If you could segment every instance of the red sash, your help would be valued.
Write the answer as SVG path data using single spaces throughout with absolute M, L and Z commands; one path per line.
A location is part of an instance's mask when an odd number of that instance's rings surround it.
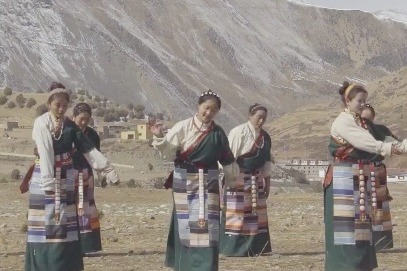
M 208 134 L 212 131 L 214 126 L 214 122 L 212 122 L 210 127 L 201 133 L 195 141 L 195 142 L 191 144 L 192 145 L 188 147 L 188 149 L 181 153 L 179 155 L 176 159 L 176 161 L 178 160 L 182 161 L 187 159 L 187 158 L 193 151 L 196 147 L 198 147 Z M 173 184 L 173 171 L 171 171 L 164 184 L 164 188 L 167 189 L 172 188 Z M 194 125 L 195 127 L 195 122 Z
M 260 133 L 256 140 L 255 140 L 251 149 L 247 153 L 240 156 L 237 158 L 245 159 L 243 158 L 248 158 L 254 156 L 257 152 L 258 148 L 259 150 L 258 146 L 262 139 L 264 140 L 263 136 L 263 132 L 261 130 Z

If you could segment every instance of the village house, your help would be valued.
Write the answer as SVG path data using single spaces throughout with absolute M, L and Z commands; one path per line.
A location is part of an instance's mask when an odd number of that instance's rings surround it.
M 295 157 L 283 163 L 279 163 L 280 166 L 287 169 L 294 169 L 299 171 L 303 173 L 309 181 L 320 181 L 325 175 L 325 173 L 330 163 L 330 162 L 326 160 L 310 159 L 304 159 L 296 157 Z

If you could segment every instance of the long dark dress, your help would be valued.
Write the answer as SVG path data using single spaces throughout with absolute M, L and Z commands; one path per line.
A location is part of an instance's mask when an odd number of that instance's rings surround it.
M 93 144 L 84 136 L 75 123 L 66 118 L 64 124 L 61 139 L 53 141 L 53 145 L 55 157 L 55 173 L 56 183 L 60 190 L 60 198 L 56 197 L 57 193 L 46 191 L 41 187 L 42 182 L 39 161 L 37 161 L 31 181 L 29 192 L 29 200 L 27 242 L 25 258 L 25 270 L 28 271 L 78 271 L 84 269 L 81 248 L 79 240 L 78 221 L 75 200 L 75 181 L 77 177 L 77 172 L 74 168 L 72 158 L 73 145 L 82 153 L 88 152 L 94 148 Z M 60 213 L 60 219 L 58 223 L 54 218 L 57 209 Z
M 82 246 L 82 253 L 87 253 L 96 252 L 102 250 L 100 226 L 99 216 L 94 197 L 94 178 L 92 168 L 81 152 L 75 152 L 73 156 L 74 167 L 78 170 L 77 191 L 78 196 L 76 201 L 77 203 L 81 248 Z M 88 139 L 92 142 L 96 149 L 100 151 L 100 139 L 96 131 L 90 127 L 87 127 L 84 133 Z
M 173 187 L 174 210 L 172 216 L 168 238 L 165 264 L 177 271 L 217 271 L 219 262 L 219 178 L 218 161 L 223 165 L 230 165 L 234 160 L 226 135 L 220 126 L 214 124 L 214 126 L 202 141 L 192 150 L 185 154 L 178 154 L 174 162 L 173 183 Z
M 377 250 L 388 249 L 393 248 L 393 237 L 391 216 L 390 207 L 390 201 L 391 197 L 389 196 L 386 198 L 389 200 L 378 201 L 378 210 L 381 212 L 382 216 L 377 220 L 373 226 L 373 242 Z M 370 133 L 371 133 L 376 140 L 384 141 L 387 135 L 396 139 L 397 139 L 390 130 L 390 129 L 383 125 L 373 123 L 368 120 L 365 120 Z M 380 184 L 387 189 L 387 174 L 385 165 L 383 163 L 384 170 L 383 177 Z
M 356 222 L 359 217 L 358 211 L 359 193 L 358 187 L 359 173 L 359 167 L 364 168 L 364 175 L 367 183 L 370 176 L 370 168 L 381 164 L 382 156 L 369 153 L 354 148 L 349 152 L 346 150 L 351 150 L 352 146 L 348 145 L 344 146 L 337 143 L 331 138 L 329 149 L 331 154 L 335 157 L 335 161 L 333 165 L 333 177 L 331 182 L 324 192 L 324 211 L 326 252 L 325 271 L 370 271 L 377 267 L 376 251 L 374 245 L 371 240 L 355 240 Z M 371 236 L 372 232 L 371 221 L 369 221 L 366 226 L 367 234 Z M 353 206 L 351 217 L 341 214 L 341 211 L 352 209 Z
M 261 134 L 265 142 L 261 148 L 254 148 L 248 153 L 239 157 L 236 160 L 240 169 L 240 174 L 236 181 L 235 188 L 232 189 L 225 187 L 224 192 L 224 204 L 222 213 L 220 245 L 220 253 L 228 256 L 254 256 L 271 252 L 271 244 L 268 226 L 268 222 L 266 198 L 264 192 L 264 177 L 268 177 L 262 175 L 261 170 L 265 163 L 271 160 L 270 150 L 271 148 L 271 140 L 269 135 L 262 129 Z M 256 191 L 256 208 L 252 208 L 253 191 Z

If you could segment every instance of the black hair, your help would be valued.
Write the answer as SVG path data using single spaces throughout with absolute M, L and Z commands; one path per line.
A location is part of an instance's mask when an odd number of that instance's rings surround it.
M 367 93 L 366 89 L 362 86 L 357 84 L 351 84 L 347 81 L 344 81 L 338 92 L 341 95 L 342 101 L 346 106 L 346 99 L 347 97 L 350 101 L 351 100 L 359 93 Z M 346 98 L 345 95 L 346 91 L 350 86 L 351 88 Z
M 371 104 L 367 103 L 366 105 L 365 103 L 365 108 L 362 110 L 370 110 L 371 114 L 372 113 L 374 119 L 376 114 L 375 111 L 375 110 Z
M 92 115 L 92 110 L 89 104 L 85 103 L 77 103 L 73 110 L 73 116 L 75 117 L 82 113 L 88 113 L 91 117 Z
M 256 114 L 257 111 L 262 110 L 266 112 L 267 114 L 268 110 L 265 106 L 264 106 L 260 104 L 256 103 L 252 105 L 249 108 L 249 115 L 252 116 L 255 114 Z
M 219 109 L 221 109 L 221 100 L 218 94 L 213 91 L 209 89 L 208 91 L 202 93 L 199 98 L 198 100 L 198 104 L 200 105 L 208 100 L 213 100 L 217 102 L 218 108 Z
M 65 89 L 65 87 L 62 83 L 56 82 L 52 82 L 49 88 L 48 87 L 48 92 L 50 92 L 54 89 L 60 88 Z

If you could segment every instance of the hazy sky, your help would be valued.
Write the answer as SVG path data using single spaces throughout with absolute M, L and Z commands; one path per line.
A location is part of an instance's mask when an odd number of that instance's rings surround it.
M 356 9 L 366 11 L 374 12 L 380 10 L 395 10 L 402 11 L 407 13 L 407 0 L 291 0 L 294 2 L 302 2 L 324 7 L 339 9 Z

